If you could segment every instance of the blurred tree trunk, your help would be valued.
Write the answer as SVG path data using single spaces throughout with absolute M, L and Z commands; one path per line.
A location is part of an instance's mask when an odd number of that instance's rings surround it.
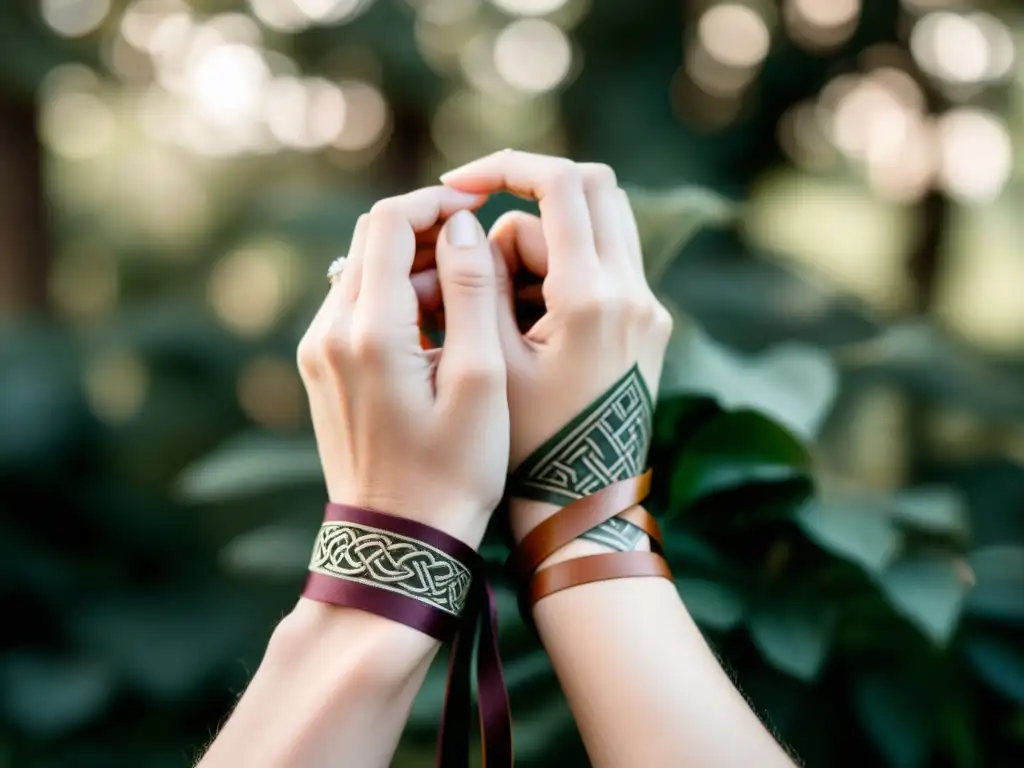
M 934 308 L 937 291 L 946 268 L 943 257 L 943 248 L 949 233 L 949 223 L 953 205 L 951 199 L 943 190 L 936 188 L 929 191 L 917 205 L 918 237 L 907 259 L 907 268 L 912 284 L 912 310 L 915 316 L 928 322 L 934 322 Z M 910 404 L 907 436 L 911 447 L 907 478 L 910 484 L 927 479 L 934 456 L 930 455 L 929 423 L 932 419 L 932 406 L 915 398 Z M 925 96 L 928 113 L 936 117 L 950 108 L 949 101 L 922 71 L 914 67 L 912 73 Z
M 47 279 L 50 255 L 49 218 L 43 191 L 42 174 L 42 152 L 38 136 L 35 105 L 29 100 L 17 100 L 0 92 L 0 319 L 7 320 L 18 314 L 43 312 L 47 307 Z

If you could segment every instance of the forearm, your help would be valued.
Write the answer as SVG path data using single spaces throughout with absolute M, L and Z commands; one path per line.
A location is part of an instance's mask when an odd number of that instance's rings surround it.
M 366 612 L 302 600 L 275 630 L 261 664 L 236 709 L 200 763 L 198 768 L 231 768 L 242 765 L 257 768 L 319 768 L 343 764 L 352 768 L 382 768 L 389 765 L 412 703 L 440 643 L 413 629 Z
M 757 718 L 722 669 L 683 604 L 673 584 L 663 578 L 631 578 L 582 585 L 547 596 L 533 608 L 537 627 L 566 695 L 593 764 L 599 768 L 621 768 L 638 765 L 671 765 L 692 768 L 730 768 L 741 765 L 788 768 L 793 764 Z M 550 511 L 535 503 L 525 502 L 514 512 L 518 538 Z M 550 562 L 608 550 L 588 541 L 577 541 L 551 557 Z

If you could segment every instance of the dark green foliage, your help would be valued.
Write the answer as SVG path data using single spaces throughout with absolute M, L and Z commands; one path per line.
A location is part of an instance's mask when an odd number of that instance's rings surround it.
M 824 295 L 815 284 L 749 254 L 727 227 L 689 242 L 702 227 L 729 224 L 737 209 L 718 194 L 687 188 L 664 193 L 633 189 L 652 281 L 678 314 L 655 419 L 653 511 L 661 517 L 679 593 L 725 665 L 765 720 L 808 766 L 1019 766 L 1024 741 L 1024 466 L 1005 459 L 961 462 L 932 457 L 913 473 L 912 486 L 892 493 L 837 484 L 824 470 L 818 437 L 857 389 L 879 384 L 939 408 L 951 406 L 991 420 L 1021 420 L 1024 385 L 1019 364 L 994 360 L 958 345 L 924 322 L 880 330 L 854 301 Z M 255 429 L 238 404 L 237 376 L 257 352 L 289 359 L 313 305 L 299 307 L 272 338 L 245 343 L 226 331 L 194 301 L 212 260 L 253 230 L 296 241 L 316 272 L 346 242 L 356 215 L 384 192 L 373 179 L 360 179 L 343 194 L 285 188 L 258 189 L 222 217 L 199 259 L 181 269 L 124 262 L 124 307 L 87 332 L 30 321 L 0 331 L 0 641 L 0 768 L 170 767 L 187 764 L 209 740 L 254 671 L 275 623 L 294 604 L 324 499 L 319 464 L 308 428 L 284 434 Z M 774 157 L 749 136 L 770 135 L 783 105 L 817 88 L 820 67 L 773 67 L 762 107 L 725 140 L 696 135 L 674 121 L 666 95 L 679 55 L 679 3 L 599 3 L 578 34 L 589 59 L 564 103 L 576 156 L 609 161 L 630 181 L 657 184 L 695 178 L 729 190 L 744 184 Z M 485 548 L 499 590 L 501 633 L 521 765 L 585 766 L 582 748 L 546 657 L 522 621 L 500 565 L 504 551 L 494 535 Z M 445 87 L 417 55 L 405 9 L 379 2 L 353 26 L 307 33 L 293 48 L 310 70 L 339 42 L 357 42 L 379 54 L 384 87 L 396 108 L 424 120 Z M 59 45 L 40 25 L 29 2 L 0 3 L 0 82 L 8 95 L 27 98 L 52 65 L 70 59 L 93 61 L 98 41 Z M 149 374 L 142 410 L 127 422 L 110 424 L 95 417 L 82 382 L 95 355 L 113 349 L 137 353 Z M 423 686 L 395 766 L 429 767 L 444 692 L 443 658 Z M 816 310 L 794 319 L 772 296 L 801 296 Z M 57 217 L 62 236 L 79 226 Z

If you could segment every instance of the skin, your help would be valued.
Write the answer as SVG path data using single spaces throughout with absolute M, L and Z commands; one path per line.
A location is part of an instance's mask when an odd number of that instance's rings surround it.
M 635 218 L 611 168 L 506 150 L 471 163 L 441 177 L 446 184 L 464 191 L 487 194 L 504 190 L 539 201 L 540 217 L 511 213 L 494 226 L 489 237 L 501 257 L 498 274 L 506 298 L 499 306 L 501 339 L 508 370 L 511 420 L 511 463 L 513 468 L 637 363 L 651 393 L 656 391 L 671 326 L 671 316 L 655 298 L 645 279 Z M 639 765 L 708 767 L 749 765 L 789 767 L 794 764 L 763 726 L 723 671 L 670 582 L 660 578 L 634 578 L 583 585 L 551 595 L 534 606 L 535 620 L 583 737 L 592 764 L 600 768 L 625 768 Z M 520 332 L 509 274 L 522 268 L 542 277 L 546 312 L 525 334 Z M 513 499 L 509 510 L 517 541 L 559 508 L 547 503 Z M 577 541 L 552 556 L 550 562 L 609 550 L 593 541 Z
M 477 547 L 503 491 L 506 473 L 559 430 L 635 363 L 655 392 L 672 323 L 644 280 L 636 222 L 611 169 L 505 150 L 444 175 L 445 188 L 430 188 L 379 203 L 356 227 L 347 268 L 330 292 L 299 347 L 299 366 L 306 386 L 329 497 L 333 501 L 380 509 L 427 523 Z M 718 664 L 670 582 L 647 578 L 588 584 L 551 595 L 535 606 L 535 618 L 595 767 L 793 765 L 760 723 Z M 200 766 L 337 766 L 340 754 L 351 768 L 387 766 L 438 643 L 414 630 L 370 614 L 302 599 L 276 629 L 253 681 Z M 475 209 L 491 193 L 505 190 L 539 200 L 541 217 L 510 213 L 495 225 L 488 242 L 473 215 L 456 212 Z M 521 329 L 512 279 L 521 271 L 541 278 L 540 296 L 518 295 L 519 302 L 542 303 L 537 321 Z M 518 540 L 558 508 L 542 502 L 512 500 L 511 524 Z M 418 313 L 444 311 L 445 347 L 424 352 L 419 343 Z M 577 541 L 552 556 L 552 561 L 608 550 L 592 541 Z
M 482 197 L 436 186 L 380 202 L 357 223 L 345 273 L 334 284 L 300 344 L 297 359 L 308 396 L 329 498 L 335 502 L 377 509 L 423 522 L 477 547 L 502 493 L 507 469 L 509 433 L 505 367 L 497 329 L 497 278 L 486 235 L 470 210 L 482 203 Z M 302 599 L 276 629 L 260 666 L 234 712 L 200 763 L 201 768 L 282 766 L 310 768 L 344 765 L 354 768 L 380 768 L 389 765 L 412 701 L 440 644 L 409 627 L 360 611 Z M 422 350 L 417 322 L 418 302 L 410 273 L 425 251 L 432 251 L 449 328 L 443 349 Z

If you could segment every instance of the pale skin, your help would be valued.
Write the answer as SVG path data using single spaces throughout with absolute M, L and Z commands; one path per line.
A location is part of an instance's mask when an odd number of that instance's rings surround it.
M 509 433 L 505 367 L 497 327 L 497 277 L 484 230 L 469 210 L 483 202 L 480 197 L 437 186 L 380 202 L 357 223 L 346 269 L 331 289 L 299 346 L 298 363 L 307 391 L 329 498 L 333 501 L 385 511 L 424 522 L 477 548 L 502 493 L 507 469 Z M 415 695 L 439 646 L 437 641 L 406 626 L 363 612 L 302 599 L 274 632 L 261 666 L 224 727 L 199 764 L 203 767 L 382 768 L 389 765 Z M 443 349 L 423 351 L 419 339 L 417 298 L 411 273 L 425 239 L 433 253 L 449 329 Z
M 645 281 L 636 226 L 627 198 L 608 167 L 505 150 L 444 175 L 447 188 L 432 188 L 381 203 L 357 225 L 347 268 L 328 296 L 300 346 L 299 355 L 330 499 L 409 516 L 477 546 L 502 491 L 506 474 L 636 363 L 655 392 L 672 321 Z M 587 584 L 548 596 L 534 607 L 535 620 L 583 737 L 592 764 L 601 768 L 660 766 L 789 768 L 793 765 L 724 673 L 670 582 L 655 577 Z M 272 636 L 264 662 L 200 766 L 329 766 L 378 768 L 389 764 L 410 706 L 439 644 L 414 630 L 358 611 L 301 600 Z M 504 190 L 539 200 L 541 217 L 509 213 L 492 228 L 489 247 L 473 216 L 455 211 L 475 208 L 488 194 Z M 523 334 L 517 324 L 509 274 L 520 268 L 542 277 L 546 315 Z M 443 350 L 423 352 L 418 345 L 417 300 L 427 308 L 443 300 L 447 336 Z M 558 509 L 545 503 L 513 500 L 510 519 L 517 540 Z M 437 221 L 448 218 L 436 241 L 436 268 L 416 273 L 417 233 L 437 232 Z M 599 544 L 580 540 L 552 556 L 552 561 L 606 550 Z
M 492 227 L 490 238 L 504 258 L 499 263 L 499 280 L 505 286 L 499 325 L 509 378 L 509 402 L 512 421 L 511 462 L 514 467 L 637 362 L 651 392 L 656 391 L 672 320 L 653 295 L 644 276 L 638 231 L 628 200 L 610 167 L 504 150 L 442 176 L 444 183 L 464 191 L 487 194 L 503 190 L 538 200 L 541 215 L 509 214 Z M 634 578 L 588 584 L 549 595 L 534 607 L 534 617 L 594 766 L 601 768 L 629 768 L 640 765 L 703 768 L 746 766 L 792 768 L 793 762 L 763 726 L 721 668 L 670 581 L 658 578 Z M 518 265 L 542 276 L 546 315 L 523 335 L 517 326 L 505 264 Z M 518 540 L 559 508 L 539 501 L 511 500 L 512 529 Z M 552 556 L 550 562 L 608 550 L 597 542 L 577 541 Z

